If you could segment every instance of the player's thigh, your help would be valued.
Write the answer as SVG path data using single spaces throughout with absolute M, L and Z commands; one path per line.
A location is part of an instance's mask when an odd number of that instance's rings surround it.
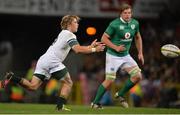
M 58 80 L 59 80 L 64 77 L 67 72 L 67 70 L 64 64 L 58 60 L 56 59 L 52 59 L 51 57 L 47 58 L 49 57 L 43 57 L 39 59 L 35 70 L 35 74 L 39 74 L 44 75 L 42 78 L 38 76 L 42 81 L 46 79 L 47 79 L 47 80 L 51 78 L 49 77 L 53 77 Z
M 38 77 L 40 79 L 43 81 L 46 79 L 49 79 L 50 77 L 50 71 L 49 73 L 50 69 L 50 68 L 52 65 L 50 61 L 51 60 L 47 60 L 44 58 L 40 58 L 37 63 L 36 68 L 34 72 L 34 76 Z
M 120 58 L 121 57 L 114 56 L 110 54 L 106 53 L 106 79 L 111 80 L 115 80 L 116 78 L 116 73 L 118 69 L 122 64 L 123 63 Z
M 61 68 L 57 68 L 56 71 L 55 71 L 52 73 L 51 74 L 52 78 L 55 78 L 57 80 L 61 80 L 70 75 L 69 74 L 69 73 L 66 67 L 62 69 Z
M 72 81 L 69 73 L 66 67 L 65 68 L 65 65 L 63 69 L 57 67 L 55 72 L 54 72 L 50 75 L 52 75 L 52 78 L 54 78 L 61 81 L 61 82 L 70 86 L 72 86 L 73 82 Z M 61 63 L 60 66 L 63 66 Z
M 126 70 L 128 72 L 133 68 L 137 66 L 138 68 L 138 65 L 136 61 L 129 55 L 128 55 L 126 56 L 125 56 L 122 58 L 123 62 L 123 66 L 122 64 L 121 69 Z

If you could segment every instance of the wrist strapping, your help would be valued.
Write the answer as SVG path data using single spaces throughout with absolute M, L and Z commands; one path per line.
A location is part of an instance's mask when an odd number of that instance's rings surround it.
M 93 52 L 96 52 L 96 48 L 91 48 L 92 53 Z

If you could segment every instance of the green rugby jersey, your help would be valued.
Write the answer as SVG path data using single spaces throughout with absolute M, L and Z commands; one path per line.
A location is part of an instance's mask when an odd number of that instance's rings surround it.
M 118 19 L 113 20 L 109 25 L 105 31 L 105 33 L 107 33 L 110 37 L 111 42 L 116 45 L 118 46 L 122 44 L 124 44 L 126 49 L 126 50 L 121 52 L 117 52 L 113 49 L 109 47 L 107 47 L 107 53 L 117 56 L 122 57 L 120 56 L 125 56 L 129 54 L 129 50 L 131 46 L 131 44 L 133 40 L 133 39 L 137 32 L 139 32 L 139 25 L 138 21 L 132 18 L 130 22 L 126 22 L 120 18 L 116 18 Z

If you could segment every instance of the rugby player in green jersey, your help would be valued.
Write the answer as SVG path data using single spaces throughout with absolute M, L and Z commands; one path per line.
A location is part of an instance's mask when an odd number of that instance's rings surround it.
M 129 75 L 129 77 L 122 89 L 115 94 L 115 98 L 119 99 L 121 104 L 124 108 L 128 108 L 128 104 L 125 99 L 124 97 L 127 92 L 137 83 L 141 80 L 142 76 L 141 74 L 141 70 L 134 59 L 130 56 L 129 51 L 133 39 L 135 39 L 135 44 L 137 48 L 138 52 L 138 58 L 143 66 L 144 62 L 143 51 L 142 39 L 139 30 L 139 25 L 138 21 L 132 18 L 132 9 L 130 5 L 126 4 L 122 4 L 120 8 L 120 17 L 117 18 L 111 22 L 105 31 L 101 39 L 104 44 L 106 44 L 107 48 L 106 57 L 106 77 L 102 84 L 99 87 L 97 91 L 96 96 L 94 100 L 91 104 L 92 109 L 93 108 L 102 108 L 100 101 L 102 97 L 108 88 L 109 88 L 116 78 L 116 73 L 119 68 L 122 70 L 126 71 Z

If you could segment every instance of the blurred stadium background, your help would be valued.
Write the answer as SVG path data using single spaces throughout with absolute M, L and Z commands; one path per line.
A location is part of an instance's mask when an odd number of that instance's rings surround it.
M 160 52 L 160 47 L 166 43 L 174 44 L 180 47 L 180 0 L 0 0 L 0 79 L 2 79 L 6 71 L 12 70 L 16 74 L 22 77 L 25 77 L 30 80 L 36 61 L 47 49 L 50 46 L 61 30 L 59 25 L 62 15 L 71 14 L 79 15 L 81 18 L 79 30 L 76 34 L 80 43 L 84 45 L 88 44 L 93 40 L 97 38 L 99 41 L 110 21 L 119 16 L 118 8 L 121 3 L 126 2 L 133 6 L 133 14 L 134 18 L 138 19 L 140 23 L 140 30 L 143 38 L 145 62 L 145 65 L 141 67 L 143 71 L 143 79 L 139 84 L 132 88 L 127 97 L 131 106 L 140 107 L 149 107 L 180 108 L 180 58 L 169 59 L 162 56 Z M 74 84 L 73 89 L 68 104 L 82 104 L 89 105 L 94 96 L 98 86 L 104 78 L 104 68 L 105 52 L 86 55 L 76 54 L 71 51 L 68 57 L 64 62 L 71 74 Z M 11 83 L 6 90 L 0 90 L 0 103 L 6 102 L 31 103 L 55 103 L 55 99 L 59 85 L 56 80 L 51 80 L 44 83 L 41 88 L 34 92 L 28 91 L 16 85 Z M 114 100 L 113 95 L 123 84 L 128 75 L 120 70 L 119 69 L 117 79 L 110 91 L 106 93 L 101 101 L 105 105 L 118 105 L 118 101 Z M 133 45 L 131 49 L 131 54 L 136 60 L 137 52 L 135 46 Z M 90 29 L 87 31 L 87 27 L 94 27 L 95 31 Z

